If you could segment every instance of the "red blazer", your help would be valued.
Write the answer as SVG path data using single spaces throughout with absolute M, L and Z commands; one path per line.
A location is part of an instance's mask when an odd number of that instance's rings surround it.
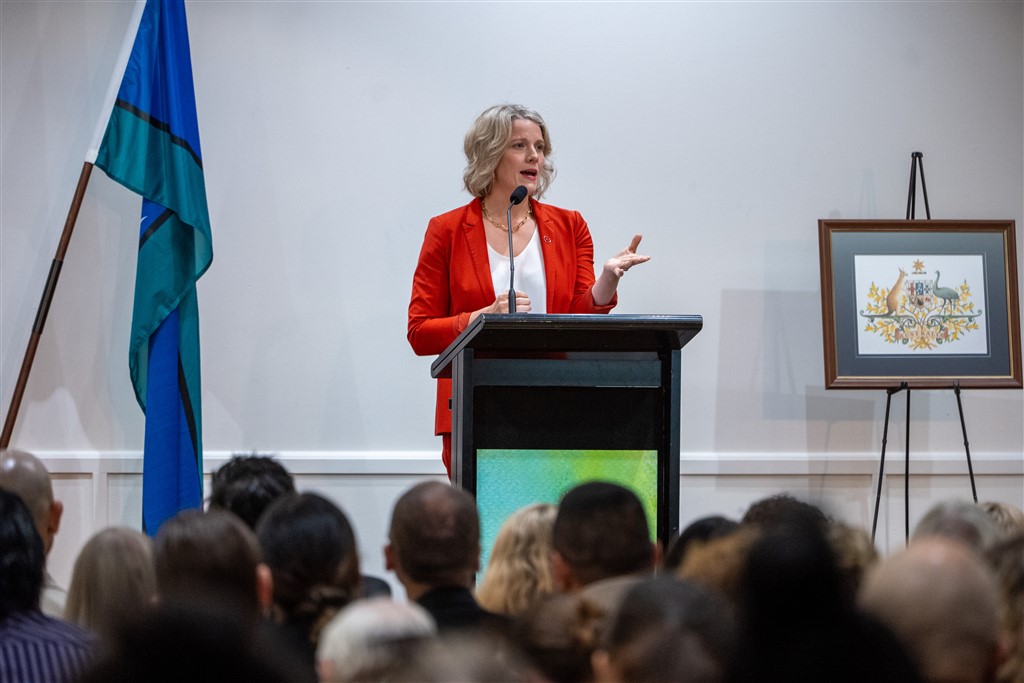
M 467 327 L 472 312 L 493 303 L 496 297 L 492 282 L 480 199 L 475 199 L 467 205 L 433 218 L 429 221 L 414 277 L 408 316 L 408 339 L 416 355 L 438 355 Z M 531 201 L 542 249 L 546 280 L 548 313 L 607 313 L 617 304 L 617 295 L 605 306 L 594 305 L 591 289 L 595 282 L 592 241 L 587 225 L 579 213 Z M 451 379 L 438 379 L 435 418 L 435 434 L 451 433 L 451 413 L 449 407 Z

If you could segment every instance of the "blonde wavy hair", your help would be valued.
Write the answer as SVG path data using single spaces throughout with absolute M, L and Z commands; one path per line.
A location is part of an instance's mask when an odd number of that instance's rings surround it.
M 144 533 L 130 528 L 117 526 L 107 528 L 90 537 L 75 561 L 64 614 L 65 619 L 96 633 L 103 639 L 112 639 L 120 627 L 150 606 L 156 593 L 156 582 L 151 541 Z
M 539 113 L 520 105 L 504 104 L 490 107 L 479 115 L 465 136 L 464 147 L 467 163 L 464 173 L 464 186 L 471 195 L 481 198 L 488 196 L 494 182 L 494 173 L 511 137 L 513 122 L 518 119 L 525 119 L 534 122 L 540 127 L 545 145 L 545 162 L 539 170 L 538 188 L 533 198 L 540 199 L 554 178 L 555 169 L 549 160 L 553 150 L 547 127 Z
M 519 509 L 506 520 L 498 532 L 484 577 L 476 591 L 476 599 L 481 606 L 490 611 L 515 616 L 522 614 L 540 597 L 554 592 L 554 582 L 550 559 L 551 549 L 551 533 L 558 507 L 542 502 Z

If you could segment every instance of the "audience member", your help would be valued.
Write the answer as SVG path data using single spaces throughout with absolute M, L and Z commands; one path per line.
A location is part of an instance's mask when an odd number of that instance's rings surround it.
M 270 569 L 262 563 L 258 542 L 253 532 L 233 514 L 218 509 L 204 513 L 198 510 L 184 510 L 163 524 L 155 537 L 153 551 L 158 594 L 161 601 L 196 600 L 209 597 L 244 614 L 251 625 L 258 625 L 261 616 L 271 607 L 273 589 Z
M 211 494 L 209 500 L 209 508 L 226 510 L 235 514 L 254 530 L 260 517 L 266 508 L 281 495 L 296 492 L 293 476 L 274 457 L 253 454 L 249 455 L 236 455 L 214 472 L 211 478 Z
M 986 559 L 994 574 L 1001 591 L 1000 616 L 1002 635 L 1006 645 L 1006 657 L 996 676 L 997 683 L 1024 683 L 1024 532 L 1002 539 L 986 553 Z
M 635 493 L 617 484 L 595 481 L 579 485 L 567 492 L 560 502 L 552 532 L 552 562 L 556 589 L 566 592 L 575 591 L 597 581 L 628 575 L 640 575 L 653 571 L 660 558 L 659 547 L 651 541 L 648 524 L 642 504 Z
M 522 508 L 511 515 L 501 527 L 496 537 L 485 574 L 475 593 L 478 603 L 489 611 L 514 616 L 519 615 L 539 597 L 553 592 L 554 584 L 551 566 L 551 533 L 557 509 L 553 504 L 535 504 Z
M 258 524 L 256 531 L 264 561 L 271 571 L 273 582 L 273 599 L 272 618 L 284 637 L 295 647 L 312 670 L 316 667 L 316 647 L 321 629 L 337 612 L 358 597 L 360 576 L 358 555 L 355 535 L 345 514 L 329 500 L 313 493 L 282 495 L 265 511 Z
M 31 512 L 19 496 L 5 489 L 0 489 L 0 624 L 0 683 L 22 683 L 38 681 L 57 683 L 74 680 L 93 655 L 94 640 L 79 627 L 43 614 L 39 608 L 44 574 L 45 552 Z
M 226 510 L 236 515 L 254 531 L 263 512 L 278 498 L 284 495 L 297 493 L 293 476 L 281 463 L 272 457 L 253 454 L 249 455 L 235 455 L 215 472 L 212 478 L 212 491 L 209 501 L 210 509 Z M 391 596 L 390 584 L 378 577 L 362 574 L 360 582 L 360 597 Z
M 585 599 L 578 593 L 557 593 L 542 597 L 532 605 L 516 620 L 514 630 L 515 642 L 519 646 L 537 675 L 543 680 L 553 683 L 585 683 L 593 680 L 591 657 L 598 644 L 600 626 L 608 617 L 603 610 Z
M 715 515 L 700 518 L 690 523 L 669 545 L 662 564 L 663 569 L 669 572 L 674 572 L 681 566 L 689 549 L 695 545 L 726 536 L 739 527 L 738 522 L 720 515 Z
M 322 630 L 317 651 L 318 666 L 321 683 L 351 683 L 386 679 L 389 672 L 409 666 L 416 644 L 436 636 L 436 626 L 429 614 L 415 603 L 399 603 L 383 597 L 358 601 L 344 608 Z
M 643 580 L 629 591 L 612 619 L 602 646 L 593 656 L 596 680 L 603 683 L 642 683 L 660 681 L 679 683 L 716 683 L 725 680 L 726 668 L 735 646 L 735 625 L 727 607 L 710 589 L 695 583 L 662 578 Z
M 932 683 L 979 683 L 992 681 L 999 664 L 998 590 L 988 568 L 971 548 L 953 539 L 938 537 L 930 537 L 912 541 L 907 549 L 886 559 L 867 577 L 860 598 L 861 605 L 890 628 L 914 657 L 926 680 Z
M 409 599 L 418 603 L 434 618 L 440 632 L 481 626 L 502 630 L 505 620 L 479 606 L 470 591 L 475 573 L 479 570 L 480 548 L 479 518 L 473 498 L 464 491 L 436 481 L 429 481 L 414 486 L 400 497 L 393 509 L 385 555 L 387 567 L 394 572 L 405 588 Z
M 977 505 L 963 501 L 945 501 L 936 504 L 928 510 L 915 527 L 911 537 L 912 541 L 935 536 L 948 538 L 964 544 L 979 554 L 983 554 L 994 545 L 1001 534 L 998 524 L 987 512 Z
M 250 628 L 248 613 L 234 609 L 239 605 L 230 606 L 203 598 L 198 600 L 178 595 L 174 602 L 162 602 L 143 616 L 132 628 L 121 630 L 113 646 L 85 674 L 78 683 L 222 683 L 226 681 L 243 681 L 247 683 L 294 683 L 313 679 L 263 630 Z
M 862 528 L 834 521 L 828 528 L 828 538 L 837 562 L 844 591 L 849 601 L 855 602 L 866 573 L 878 563 L 879 556 L 869 534 Z
M 741 587 L 749 553 L 761 536 L 761 532 L 757 526 L 742 525 L 737 529 L 725 536 L 696 544 L 687 552 L 682 564 L 676 572 L 676 577 L 685 580 L 692 580 L 714 589 L 735 610 L 739 607 Z
M 831 520 L 818 506 L 802 501 L 787 493 L 780 493 L 757 501 L 749 506 L 741 521 L 745 525 L 754 525 L 763 530 L 769 531 L 781 525 L 785 525 L 795 518 L 814 521 L 822 530 L 826 530 Z
M 1020 534 L 1024 534 L 1024 510 L 1008 503 L 992 501 L 987 501 L 978 504 L 996 523 L 1000 530 L 1001 538 L 1007 538 Z
M 59 530 L 63 512 L 63 503 L 54 499 L 50 474 L 43 463 L 32 454 L 19 450 L 7 449 L 0 452 L 0 487 L 16 494 L 23 500 L 30 511 L 38 533 L 43 543 L 45 555 L 49 556 L 56 535 Z M 50 573 L 46 570 L 40 608 L 47 615 L 59 618 L 63 616 L 67 596 L 64 588 L 56 584 Z
M 99 635 L 103 642 L 109 643 L 120 628 L 152 606 L 156 591 L 156 584 L 151 542 L 148 536 L 136 530 L 125 527 L 110 527 L 99 532 L 86 543 L 75 561 L 65 613 L 66 619 Z
M 918 676 L 912 662 L 893 635 L 878 623 L 859 612 L 844 591 L 839 570 L 825 535 L 820 515 L 813 510 L 804 510 L 769 528 L 751 549 L 742 581 L 737 652 L 731 663 L 730 681 L 735 683 L 810 682 L 917 681 Z
M 508 643 L 502 640 L 496 640 L 490 632 L 475 632 L 463 630 L 440 635 L 440 639 L 427 640 L 420 643 L 407 665 L 390 672 L 386 680 L 391 683 L 536 683 L 530 676 L 529 669 L 516 651 L 510 648 Z

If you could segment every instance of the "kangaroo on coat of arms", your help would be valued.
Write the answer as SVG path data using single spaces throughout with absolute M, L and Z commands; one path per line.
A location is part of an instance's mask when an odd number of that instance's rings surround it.
M 867 320 L 865 332 L 875 332 L 887 343 L 907 345 L 911 350 L 935 348 L 939 345 L 955 342 L 979 327 L 975 319 L 982 315 L 982 310 L 975 310 L 970 287 L 965 278 L 961 284 L 950 287 L 940 285 L 941 272 L 935 269 L 933 278 L 925 269 L 924 262 L 919 259 L 913 262 L 913 271 L 909 277 L 902 267 L 898 268 L 898 275 L 890 288 L 879 287 L 872 281 L 867 295 L 868 303 L 866 309 L 858 313 Z

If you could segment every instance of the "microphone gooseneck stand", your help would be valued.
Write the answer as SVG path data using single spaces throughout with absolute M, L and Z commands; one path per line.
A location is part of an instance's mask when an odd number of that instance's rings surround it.
M 525 186 L 520 185 L 516 187 L 510 197 L 510 203 L 507 210 L 507 233 L 509 245 L 509 259 L 510 273 L 508 299 L 509 313 L 516 313 L 516 298 L 514 286 L 514 252 L 512 222 L 511 216 L 513 207 L 521 203 L 525 198 L 528 192 Z

